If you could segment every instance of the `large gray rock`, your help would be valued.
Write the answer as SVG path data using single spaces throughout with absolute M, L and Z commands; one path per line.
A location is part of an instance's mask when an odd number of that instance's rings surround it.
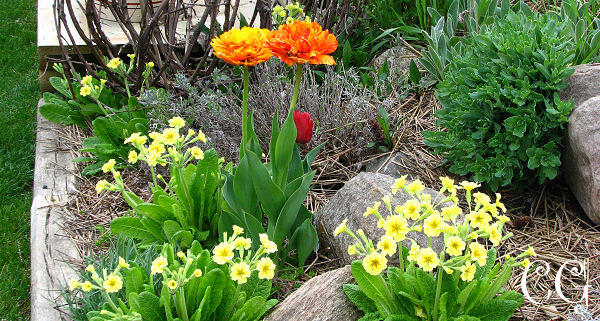
M 386 61 L 390 70 L 390 74 L 398 75 L 399 77 L 408 73 L 410 69 L 410 64 L 411 60 L 415 60 L 418 66 L 418 56 L 403 45 L 398 45 L 387 50 L 373 60 L 369 65 L 376 73 L 380 70 Z
M 412 174 L 407 173 L 407 169 L 411 167 L 410 161 L 408 157 L 401 152 L 394 152 L 394 153 L 368 161 L 366 164 L 364 171 L 369 172 L 378 173 L 388 175 L 394 177 L 399 177 L 406 174 L 409 180 L 415 179 Z
M 315 223 L 319 236 L 321 247 L 329 247 L 330 252 L 340 260 L 340 264 L 351 264 L 352 260 L 361 259 L 356 256 L 350 256 L 347 252 L 347 247 L 357 242 L 345 233 L 334 237 L 334 230 L 344 219 L 348 219 L 347 226 L 350 230 L 355 231 L 361 227 L 364 231 L 366 236 L 375 243 L 384 235 L 384 230 L 377 227 L 377 219 L 372 215 L 365 218 L 363 214 L 368 207 L 372 207 L 375 201 L 380 201 L 383 196 L 388 195 L 392 196 L 392 208 L 403 203 L 412 197 L 400 190 L 396 195 L 392 195 L 391 191 L 395 178 L 385 174 L 362 172 L 345 184 L 328 203 L 315 214 Z M 413 239 L 422 247 L 427 246 L 427 237 L 422 233 L 412 232 L 406 235 Z M 433 238 L 433 248 L 437 251 L 441 250 L 443 241 L 439 238 Z M 385 217 L 389 214 L 382 203 L 379 211 Z M 427 188 L 422 193 L 428 193 L 435 197 L 437 191 Z M 405 240 L 402 244 L 408 248 L 411 244 L 410 240 Z M 396 258 L 391 260 L 397 262 Z
M 568 134 L 563 155 L 564 176 L 572 192 L 578 200 L 583 209 L 589 218 L 597 224 L 600 224 L 600 104 L 600 90 L 598 96 L 587 99 L 583 103 L 576 105 L 569 119 Z M 596 82 L 600 82 L 600 67 L 598 69 Z
M 350 266 L 343 267 L 326 273 L 313 278 L 308 281 L 279 304 L 274 309 L 264 320 L 271 321 L 308 320 L 315 321 L 353 321 L 359 319 L 362 315 L 347 298 L 342 288 L 343 284 L 355 283 L 351 272 Z
M 569 86 L 559 93 L 560 98 L 564 100 L 573 99 L 576 108 L 584 103 L 588 99 L 596 96 L 600 96 L 600 64 L 589 64 L 585 65 L 580 65 L 575 67 L 575 72 L 567 81 Z

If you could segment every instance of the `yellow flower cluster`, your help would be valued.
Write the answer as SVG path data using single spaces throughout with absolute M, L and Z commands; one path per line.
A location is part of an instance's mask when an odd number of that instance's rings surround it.
M 392 194 L 396 194 L 401 190 L 413 197 L 392 210 L 390 195 L 383 196 L 382 201 L 390 213 L 385 218 L 379 211 L 382 202 L 375 202 L 373 207 L 368 207 L 364 214 L 365 218 L 373 214 L 378 220 L 377 226 L 385 230 L 385 234 L 374 247 L 373 242 L 365 236 L 362 230 L 358 230 L 354 234 L 347 226 L 346 219 L 333 231 L 335 236 L 344 233 L 358 241 L 348 248 L 349 255 L 363 255 L 363 266 L 368 273 L 378 276 L 387 266 L 387 258 L 397 253 L 402 241 L 408 239 L 412 243 L 407 259 L 410 264 L 414 264 L 428 273 L 439 267 L 449 274 L 458 271 L 462 280 L 469 281 L 473 279 L 478 266 L 483 266 L 487 263 L 488 251 L 483 240 L 488 239 L 493 247 L 497 246 L 512 234 L 503 235 L 503 227 L 510 219 L 505 215 L 506 207 L 500 201 L 501 196 L 497 192 L 495 201 L 485 194 L 473 191 L 481 185 L 466 181 L 456 185 L 453 180 L 447 177 L 440 178 L 443 188 L 434 196 L 424 192 L 425 187 L 420 180 L 406 182 L 407 175 L 395 180 L 392 186 Z M 421 232 L 427 235 L 429 247 L 422 248 L 408 235 L 412 232 Z M 464 190 L 467 203 L 468 213 L 464 214 L 457 195 L 459 190 Z M 442 237 L 444 246 L 438 254 L 431 246 L 433 237 Z M 535 255 L 534 249 L 530 248 L 518 257 L 525 259 L 517 264 L 526 265 L 530 261 L 525 257 Z M 404 258 L 400 258 L 402 267 Z
M 169 266 L 169 262 L 167 258 L 161 255 L 155 258 L 151 266 L 151 275 L 161 274 L 163 277 L 163 283 L 171 294 L 173 294 L 188 283 L 191 279 L 200 277 L 203 275 L 203 271 L 197 268 L 192 270 L 192 269 L 197 258 L 189 251 L 186 253 L 179 251 L 176 256 L 177 256 L 181 263 L 175 264 L 171 267 Z
M 85 269 L 90 275 L 90 279 L 83 282 L 78 281 L 74 278 L 71 278 L 69 284 L 69 290 L 73 291 L 80 288 L 84 292 L 89 292 L 98 289 L 107 293 L 115 293 L 121 290 L 123 286 L 123 281 L 120 272 L 121 269 L 129 269 L 130 266 L 123 258 L 119 257 L 118 265 L 111 273 L 107 274 L 108 273 L 105 268 L 100 276 L 93 265 L 88 265 Z
M 185 120 L 180 117 L 173 117 L 169 122 L 169 127 L 160 132 L 152 132 L 147 136 L 137 132 L 130 135 L 123 143 L 130 144 L 137 150 L 131 150 L 128 155 L 128 162 L 134 164 L 140 161 L 144 161 L 150 166 L 153 173 L 156 166 L 174 165 L 183 167 L 194 159 L 199 160 L 204 159 L 204 152 L 197 146 L 189 146 L 199 141 L 206 143 L 206 136 L 202 131 L 196 132 L 190 128 L 185 136 L 181 136 L 180 131 L 185 125 Z M 112 184 L 105 180 L 99 181 L 96 186 L 97 193 L 107 190 L 114 191 L 124 191 L 124 186 L 119 172 L 115 170 L 116 161 L 113 158 L 102 166 L 102 172 L 112 172 L 116 182 Z
M 274 242 L 269 240 L 267 234 L 259 234 L 261 244 L 257 251 L 252 256 L 250 249 L 252 245 L 251 239 L 242 236 L 244 229 L 234 224 L 232 236 L 228 238 L 225 232 L 224 237 L 225 241 L 214 247 L 212 251 L 213 255 L 212 260 L 216 263 L 220 265 L 228 264 L 229 266 L 231 279 L 239 284 L 244 284 L 251 275 L 252 271 L 257 270 L 259 279 L 273 279 L 276 267 L 273 261 L 265 255 L 277 252 L 277 246 Z M 235 251 L 238 251 L 238 259 L 235 258 Z

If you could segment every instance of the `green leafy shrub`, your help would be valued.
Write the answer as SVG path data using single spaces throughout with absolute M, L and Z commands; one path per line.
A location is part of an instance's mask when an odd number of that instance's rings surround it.
M 148 259 L 148 255 L 143 255 L 144 261 L 139 259 L 130 261 L 120 257 L 112 264 L 113 268 L 89 264 L 81 276 L 82 280 L 70 279 L 69 292 L 79 292 L 84 297 L 95 297 L 96 307 L 89 305 L 86 314 L 88 321 L 115 320 L 163 321 L 172 320 L 193 320 L 197 321 L 220 320 L 256 321 L 278 302 L 274 299 L 268 300 L 275 268 L 274 264 L 266 255 L 274 250 L 268 240 L 264 240 L 266 246 L 261 245 L 256 252 L 248 251 L 251 241 L 242 236 L 243 230 L 237 229 L 226 242 L 214 248 L 213 256 L 197 242 L 193 243 L 190 249 L 185 252 L 176 252 L 170 244 L 163 245 L 160 255 Z
M 114 183 L 110 183 L 106 180 L 100 180 L 95 187 L 98 193 L 104 190 L 119 191 L 134 211 L 136 215 L 115 218 L 111 223 L 112 232 L 136 239 L 148 244 L 156 242 L 170 242 L 188 249 L 194 240 L 211 244 L 218 240 L 217 226 L 221 211 L 221 189 L 224 179 L 221 173 L 222 161 L 213 149 L 202 151 L 195 143 L 199 141 L 206 142 L 206 137 L 202 132 L 196 133 L 192 130 L 180 137 L 180 129 L 185 126 L 185 121 L 178 116 L 168 122 L 173 126 L 165 129 L 162 133 L 154 132 L 149 134 L 151 141 L 147 143 L 148 137 L 139 133 L 134 133 L 124 141 L 136 149 L 129 152 L 128 159 L 129 163 L 145 162 L 150 168 L 152 176 L 151 190 L 153 194 L 152 202 L 146 202 L 125 188 L 121 174 L 115 167 L 116 160 L 110 160 L 101 167 L 102 171 L 113 173 Z M 168 182 L 160 175 L 156 174 L 156 166 L 168 166 L 170 170 L 170 178 Z
M 423 132 L 426 143 L 451 163 L 450 171 L 462 175 L 471 174 L 474 180 L 488 183 L 490 188 L 495 190 L 500 186 L 522 187 L 535 181 L 540 183 L 556 177 L 560 163 L 560 146 L 564 127 L 573 106 L 572 102 L 562 102 L 556 93 L 567 85 L 563 82 L 575 71 L 568 67 L 573 59 L 571 39 L 560 34 L 565 26 L 552 16 L 522 10 L 518 13 L 509 12 L 504 19 L 498 19 L 492 25 L 482 28 L 481 34 L 468 39 L 463 55 L 454 58 L 436 92 L 442 108 L 436 112 L 437 126 L 448 130 Z
M 442 188 L 435 196 L 424 192 L 424 185 L 418 180 L 408 183 L 405 176 L 393 182 L 392 194 L 401 190 L 412 197 L 403 204 L 392 208 L 391 195 L 384 196 L 381 201 L 366 210 L 365 216 L 373 215 L 377 225 L 386 231 L 380 240 L 369 240 L 361 228 L 352 232 L 346 225 L 346 220 L 336 228 L 334 235 L 345 234 L 355 240 L 355 244 L 349 246 L 348 253 L 363 258 L 352 263 L 351 270 L 357 284 L 346 284 L 342 287 L 347 296 L 366 315 L 360 320 L 391 320 L 414 321 L 422 320 L 507 321 L 523 302 L 523 296 L 517 292 L 503 290 L 514 268 L 531 264 L 528 257 L 536 255 L 532 247 L 515 257 L 506 256 L 504 262 L 497 261 L 497 247 L 512 234 L 504 234 L 504 226 L 510 219 L 501 213 L 506 211 L 498 193 L 494 202 L 485 194 L 472 191 L 480 185 L 465 181 L 456 186 L 451 178 L 442 178 Z M 424 233 L 427 237 L 429 246 L 421 248 L 412 238 L 413 233 Z M 431 245 L 433 236 L 444 240 L 441 250 L 434 250 Z M 458 190 L 465 190 L 466 206 L 459 206 Z M 387 265 L 397 253 L 397 267 Z M 410 250 L 402 245 L 402 241 L 412 243 Z M 385 215 L 379 212 L 383 201 Z M 486 247 L 487 240 L 491 246 Z

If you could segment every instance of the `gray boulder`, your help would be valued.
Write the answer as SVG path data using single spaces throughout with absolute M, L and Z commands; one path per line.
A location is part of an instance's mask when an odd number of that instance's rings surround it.
M 347 298 L 342 288 L 343 284 L 355 283 L 351 272 L 350 266 L 344 266 L 344 267 L 328 272 L 313 278 L 308 281 L 279 304 L 272 311 L 264 320 L 269 321 L 307 320 L 316 321 L 340 321 L 338 320 L 351 321 L 358 320 L 362 315 Z
M 390 74 L 394 74 L 400 77 L 408 73 L 410 69 L 410 64 L 411 60 L 415 60 L 415 63 L 419 66 L 418 60 L 418 56 L 403 45 L 399 45 L 389 49 L 384 52 L 379 56 L 372 60 L 369 65 L 376 73 L 380 70 L 386 61 L 390 70 Z
M 580 65 L 575 67 L 575 73 L 569 78 L 567 82 L 569 86 L 561 91 L 559 95 L 562 100 L 574 99 L 575 108 L 581 105 L 590 98 L 600 96 L 600 64 L 594 64 Z
M 340 264 L 351 264 L 352 260 L 361 259 L 356 256 L 350 256 L 347 252 L 348 246 L 355 244 L 355 240 L 346 234 L 341 234 L 335 237 L 334 232 L 336 228 L 344 219 L 348 219 L 347 225 L 350 230 L 355 231 L 361 227 L 364 231 L 366 236 L 375 243 L 384 235 L 384 230 L 377 227 L 377 219 L 372 215 L 365 218 L 363 214 L 368 207 L 372 207 L 375 201 L 381 201 L 382 196 L 391 195 L 392 208 L 403 203 L 412 197 L 400 190 L 396 195 L 392 195 L 391 191 L 395 178 L 385 174 L 362 172 L 345 184 L 328 203 L 323 206 L 315 215 L 315 223 L 319 236 L 321 248 L 329 248 L 330 253 L 340 260 Z M 413 239 L 422 247 L 427 246 L 427 237 L 422 233 L 412 232 L 406 235 Z M 439 237 L 432 239 L 434 250 L 440 251 L 443 245 L 443 240 Z M 385 217 L 389 214 L 382 203 L 379 211 Z M 427 188 L 422 193 L 428 193 L 435 197 L 437 191 Z M 402 244 L 408 248 L 411 244 L 410 240 L 405 240 Z M 392 262 L 397 262 L 397 259 L 392 258 Z
M 417 179 L 414 176 L 408 173 L 407 169 L 411 168 L 411 160 L 405 155 L 401 152 L 394 152 L 394 153 L 370 160 L 366 164 L 364 171 L 368 172 L 379 173 L 387 175 L 394 177 L 399 177 L 406 174 L 408 175 L 409 180 Z

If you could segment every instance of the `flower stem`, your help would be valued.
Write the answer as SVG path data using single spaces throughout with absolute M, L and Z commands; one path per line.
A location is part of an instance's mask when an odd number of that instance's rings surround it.
M 248 126 L 247 121 L 248 115 L 247 115 L 249 91 L 249 71 L 248 66 L 243 66 L 243 88 L 242 111 L 242 144 L 240 149 L 240 153 L 239 157 L 242 158 L 245 153 L 245 150 L 248 138 L 247 136 Z
M 179 294 L 177 297 L 178 300 L 179 298 L 179 304 L 181 307 L 181 317 L 182 317 L 184 321 L 189 321 L 189 317 L 187 311 L 186 301 L 185 298 L 184 289 L 185 288 L 181 287 L 179 289 Z
M 113 301 L 106 291 L 102 290 L 101 292 L 105 299 L 109 304 L 110 306 L 114 311 L 116 313 L 119 309 Z
M 299 94 L 302 77 L 303 68 L 304 64 L 297 64 L 295 74 L 294 86 L 294 90 L 290 106 L 290 108 L 288 112 L 288 118 L 292 115 L 296 105 Z
M 433 315 L 433 321 L 436 321 L 438 316 L 438 310 L 439 302 L 441 294 L 442 279 L 444 271 L 442 267 L 443 261 L 444 261 L 445 251 L 440 252 L 440 261 L 438 266 L 437 283 L 435 297 Z

